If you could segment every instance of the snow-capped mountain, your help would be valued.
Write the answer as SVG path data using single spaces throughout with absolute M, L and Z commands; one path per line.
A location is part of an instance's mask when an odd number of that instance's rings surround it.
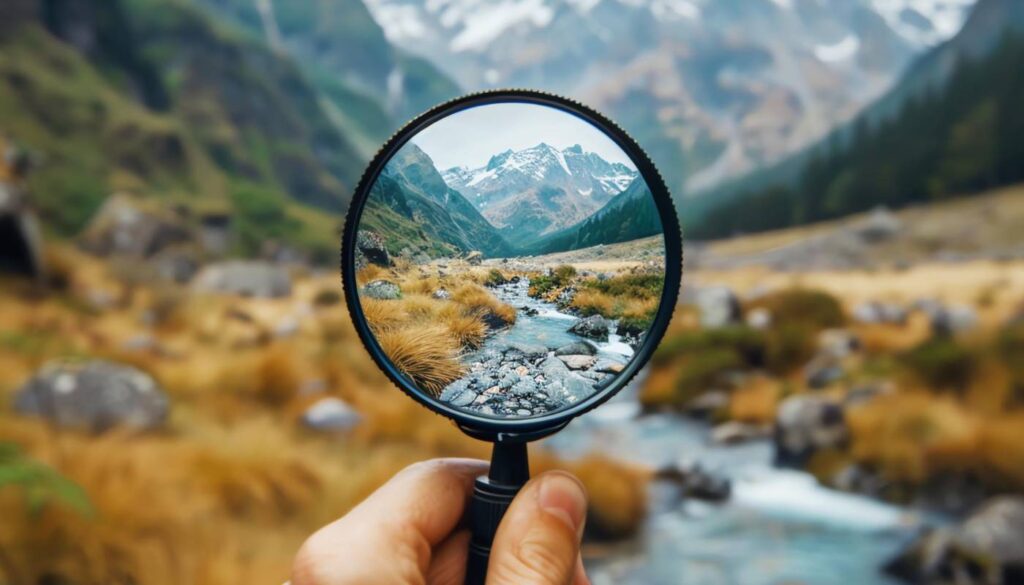
M 492 87 L 534 87 L 573 96 L 608 112 L 648 150 L 674 191 L 696 190 L 757 166 L 767 164 L 816 140 L 883 93 L 917 54 L 956 33 L 974 0 L 426 0 L 365 0 L 391 41 L 411 51 L 427 57 L 470 90 Z
M 578 144 L 560 150 L 544 142 L 533 147 L 517 151 L 509 150 L 493 155 L 485 166 L 474 169 L 455 167 L 442 172 L 445 182 L 471 202 L 491 224 L 520 242 L 575 224 L 590 216 L 628 187 L 639 174 L 620 162 L 610 162 L 595 153 L 586 151 Z

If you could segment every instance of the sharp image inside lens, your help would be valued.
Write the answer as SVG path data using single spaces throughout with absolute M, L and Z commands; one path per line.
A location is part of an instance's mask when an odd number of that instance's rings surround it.
M 370 330 L 387 359 L 411 383 L 430 398 L 469 413 L 502 418 L 526 418 L 552 413 L 582 402 L 620 377 L 649 331 L 660 306 L 665 279 L 665 249 L 659 212 L 648 184 L 629 155 L 602 129 L 560 108 L 530 103 L 492 103 L 455 111 L 414 134 L 387 161 L 371 186 L 358 220 L 355 256 L 359 304 Z

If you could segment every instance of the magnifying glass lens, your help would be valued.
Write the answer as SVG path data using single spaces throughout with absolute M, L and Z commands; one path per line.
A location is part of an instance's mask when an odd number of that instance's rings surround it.
M 582 402 L 622 377 L 658 314 L 665 284 L 665 243 L 658 205 L 638 165 L 610 134 L 585 119 L 563 109 L 535 103 L 486 103 L 454 111 L 412 134 L 385 163 L 372 183 L 358 219 L 355 258 L 359 308 L 385 360 L 429 400 L 482 417 L 527 418 L 549 414 Z

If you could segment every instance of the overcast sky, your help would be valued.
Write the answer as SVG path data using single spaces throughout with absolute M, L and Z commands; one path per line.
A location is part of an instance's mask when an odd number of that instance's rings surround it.
M 491 156 L 509 149 L 516 151 L 535 146 L 543 142 L 560 149 L 579 144 L 587 151 L 596 153 L 609 162 L 620 162 L 635 170 L 635 165 L 623 150 L 601 131 L 587 122 L 567 112 L 544 105 L 520 103 L 485 104 L 460 111 L 436 122 L 410 139 L 431 157 L 438 169 L 442 171 L 455 166 L 465 166 L 471 169 L 485 166 Z

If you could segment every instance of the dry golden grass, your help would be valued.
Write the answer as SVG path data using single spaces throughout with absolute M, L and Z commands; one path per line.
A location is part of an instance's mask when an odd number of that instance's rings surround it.
M 509 324 L 515 323 L 516 317 L 516 308 L 501 302 L 482 286 L 470 282 L 459 286 L 452 291 L 452 300 L 464 307 L 468 313 L 482 315 L 490 314 Z
M 737 390 L 730 395 L 729 414 L 732 420 L 758 424 L 771 424 L 774 420 L 777 407 L 781 397 L 781 384 L 776 380 L 758 377 L 745 387 Z
M 377 341 L 396 368 L 410 378 L 417 387 L 436 395 L 447 385 L 463 375 L 463 369 L 458 360 L 460 348 L 449 335 L 445 327 L 437 325 L 416 325 L 399 329 L 391 329 L 382 331 L 377 334 Z
M 37 516 L 28 514 L 23 494 L 10 488 L 0 493 L 0 583 L 26 584 L 65 577 L 83 585 L 105 585 L 111 583 L 209 585 L 284 582 L 293 556 L 305 536 L 338 517 L 408 463 L 436 456 L 487 456 L 487 445 L 464 436 L 452 424 L 401 395 L 372 363 L 357 338 L 343 306 L 320 307 L 304 317 L 297 334 L 274 342 L 263 335 L 289 309 L 288 302 L 189 296 L 175 301 L 171 319 L 148 331 L 164 350 L 126 352 L 120 343 L 141 329 L 139 314 L 160 302 L 158 293 L 141 285 L 129 304 L 99 311 L 82 306 L 81 292 L 104 283 L 104 273 L 86 259 L 84 270 L 74 273 L 67 293 L 42 299 L 17 296 L 7 287 L 0 289 L 0 439 L 17 443 L 33 458 L 49 464 L 84 488 L 96 513 L 87 517 L 56 503 Z M 171 399 L 171 416 L 166 431 L 143 435 L 113 432 L 98 437 L 55 430 L 45 423 L 9 414 L 10 395 L 37 367 L 51 359 L 70 355 L 99 356 L 138 366 L 154 375 Z M 482 336 L 482 323 L 464 312 L 463 305 L 414 299 L 421 311 L 438 310 L 433 332 L 399 303 L 364 299 L 364 308 L 397 334 L 392 341 L 423 347 L 409 335 L 444 341 L 430 367 L 457 362 L 441 360 Z M 364 422 L 343 441 L 305 431 L 295 423 L 303 408 L 327 394 L 344 398 L 364 416 Z M 592 514 L 616 518 L 620 530 L 631 530 L 621 510 L 635 510 L 644 489 L 601 490 L 602 475 L 620 482 L 644 480 L 607 461 L 605 471 L 586 480 L 592 493 L 607 493 L 592 505 Z M 304 302 L 324 286 L 298 283 L 294 303 Z M 308 380 L 323 380 L 316 394 L 298 395 L 299 388 Z M 239 345 L 250 332 L 261 333 Z
M 358 284 L 363 285 L 372 281 L 385 278 L 388 276 L 388 270 L 375 264 L 366 264 L 368 265 L 358 271 L 356 277 Z

